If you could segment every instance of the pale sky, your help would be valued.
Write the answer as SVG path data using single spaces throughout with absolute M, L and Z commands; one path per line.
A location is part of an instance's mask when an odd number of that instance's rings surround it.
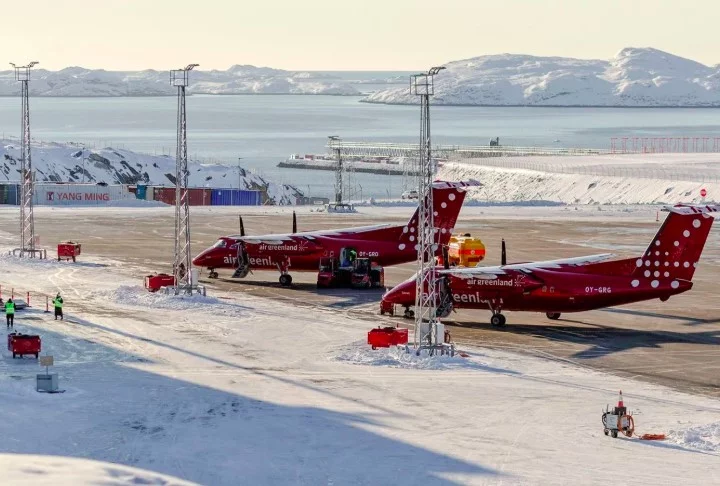
M 40 61 L 40 68 L 57 69 L 71 65 L 112 70 L 169 69 L 199 62 L 201 69 L 225 69 L 234 64 L 249 64 L 294 70 L 419 70 L 450 61 L 487 54 L 514 53 L 608 59 L 623 47 L 653 47 L 711 65 L 720 63 L 718 24 L 720 17 L 720 1 L 714 0 L 389 0 L 63 0 L 4 0 L 0 33 L 0 63 Z

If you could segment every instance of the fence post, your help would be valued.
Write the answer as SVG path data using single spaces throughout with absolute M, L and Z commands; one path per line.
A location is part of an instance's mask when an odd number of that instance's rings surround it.
M 30 293 L 28 290 L 27 293 L 27 300 L 26 298 L 27 306 L 30 307 L 31 305 L 30 297 Z
M 46 306 L 45 313 L 49 313 L 49 298 L 50 297 L 46 296 Z

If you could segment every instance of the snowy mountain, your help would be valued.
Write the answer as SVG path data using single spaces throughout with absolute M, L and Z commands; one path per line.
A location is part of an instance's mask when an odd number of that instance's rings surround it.
M 37 181 L 70 182 L 97 182 L 129 184 L 142 183 L 153 185 L 175 185 L 175 158 L 168 156 L 157 156 L 110 148 L 91 150 L 68 144 L 50 143 L 33 143 L 31 149 L 32 162 Z M 293 204 L 299 192 L 292 186 L 276 184 L 236 166 L 214 165 L 189 162 L 189 185 L 193 187 L 237 188 L 239 179 L 243 189 L 266 191 L 269 198 L 277 204 Z M 20 144 L 16 141 L 2 140 L 0 150 L 0 181 L 20 181 Z
M 358 91 L 350 85 L 327 76 L 318 80 L 315 73 L 285 71 L 276 69 L 243 65 L 234 65 L 227 70 L 193 71 L 190 77 L 189 93 L 204 94 L 315 94 L 338 95 L 359 95 Z M 33 69 L 29 92 L 34 96 L 156 96 L 176 94 L 176 90 L 169 84 L 169 73 L 165 71 L 146 70 L 137 72 L 106 71 L 101 69 L 92 70 L 80 67 L 70 67 L 57 71 L 49 71 L 42 69 Z M 13 71 L 0 71 L 0 96 L 19 95 L 20 85 L 15 79 Z
M 516 105 L 539 106 L 720 106 L 720 66 L 709 67 L 694 61 L 651 48 L 625 48 L 609 61 L 507 54 L 482 56 L 448 63 L 435 80 L 434 104 L 455 105 Z M 410 104 L 419 102 L 407 87 L 395 87 L 376 92 L 362 100 L 367 102 L 397 104 Z

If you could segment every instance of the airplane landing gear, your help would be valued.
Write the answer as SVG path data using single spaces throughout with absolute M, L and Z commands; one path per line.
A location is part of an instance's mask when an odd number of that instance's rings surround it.
M 410 307 L 405 307 L 405 311 L 404 312 L 403 317 L 407 319 L 413 319 L 414 317 L 414 311 L 409 308 Z
M 546 315 L 547 318 L 553 320 L 557 320 L 561 317 L 561 313 L 557 312 L 553 313 L 554 312 L 547 312 Z
M 209 277 L 207 278 L 213 279 L 217 279 L 219 276 L 218 272 L 213 269 L 214 268 L 209 268 Z
M 287 287 L 289 287 L 292 283 L 292 276 L 289 274 L 281 274 L 279 278 L 279 282 L 282 286 Z
M 491 325 L 494 327 L 501 327 L 505 326 L 506 323 L 506 319 L 504 315 L 499 312 L 495 312 L 492 316 L 490 320 Z

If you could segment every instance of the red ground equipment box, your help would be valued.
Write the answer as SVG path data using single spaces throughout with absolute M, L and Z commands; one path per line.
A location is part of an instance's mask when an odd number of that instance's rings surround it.
M 76 257 L 81 254 L 81 244 L 79 243 L 69 241 L 67 242 L 62 242 L 58 244 L 57 248 L 58 262 L 62 259 L 76 261 Z
M 145 277 L 144 287 L 151 292 L 156 292 L 163 287 L 174 286 L 175 284 L 175 279 L 173 275 L 161 273 L 162 274 L 149 275 Z
M 386 327 L 384 328 L 376 328 L 368 332 L 368 342 L 372 347 L 372 349 L 376 349 L 380 347 L 387 348 L 390 346 L 408 344 L 408 329 L 391 327 Z
M 37 359 L 41 349 L 41 340 L 39 335 L 28 335 L 17 333 L 8 334 L 8 350 L 12 352 L 13 358 L 19 355 L 21 357 L 25 355 L 34 355 Z

